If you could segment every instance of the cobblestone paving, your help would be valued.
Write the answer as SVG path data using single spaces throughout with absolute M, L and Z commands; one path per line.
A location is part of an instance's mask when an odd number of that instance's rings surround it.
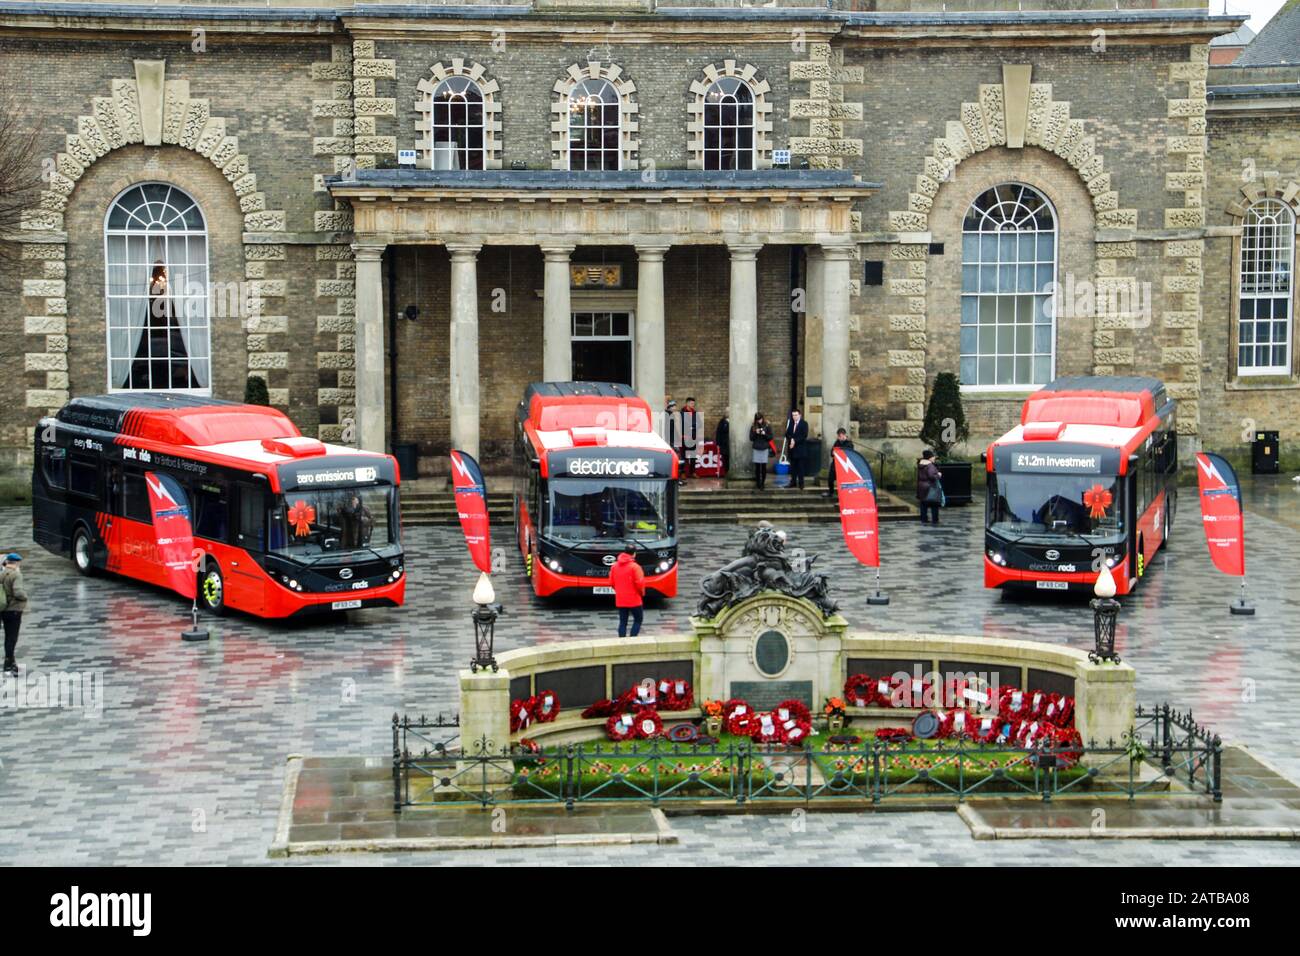
M 168 593 L 118 578 L 78 578 L 69 563 L 31 546 L 29 512 L 0 508 L 0 550 L 21 549 L 33 606 L 26 617 L 18 656 L 32 676 L 57 671 L 102 679 L 102 709 L 0 708 L 0 862 L 86 864 L 263 862 L 274 831 L 286 755 L 385 755 L 391 746 L 387 723 L 392 713 L 454 710 L 454 672 L 470 655 L 468 600 L 474 579 L 458 529 L 423 528 L 408 532 L 409 603 L 403 609 L 274 625 L 237 615 L 214 622 L 211 642 L 192 646 L 178 640 L 188 609 Z M 1235 619 L 1226 613 L 1234 583 L 1212 571 L 1190 493 L 1184 495 L 1173 542 L 1135 596 L 1124 601 L 1118 649 L 1137 669 L 1140 700 L 1185 706 L 1228 739 L 1243 741 L 1294 779 L 1300 779 L 1297 706 L 1288 690 L 1300 683 L 1300 599 L 1296 592 L 1300 559 L 1300 491 L 1284 479 L 1248 487 L 1248 568 L 1257 617 Z M 1094 864 L 1300 864 L 1300 845 L 1148 842 L 974 841 L 952 813 L 810 814 L 794 830 L 788 817 L 674 817 L 680 845 L 357 856 L 288 860 L 287 865 L 487 864 L 908 862 L 914 865 L 1055 862 Z M 830 573 L 845 614 L 857 629 L 979 633 L 1089 646 L 1092 616 L 1081 599 L 1005 601 L 982 587 L 980 561 L 982 508 L 947 511 L 938 529 L 898 522 L 881 528 L 888 608 L 866 607 L 867 576 L 846 556 L 836 526 L 791 526 L 791 546 L 822 554 L 815 567 Z M 498 624 L 499 648 L 612 633 L 615 615 L 598 600 L 541 605 L 512 561 L 496 583 L 508 613 Z M 747 529 L 719 524 L 686 529 L 682 545 L 683 597 L 647 609 L 645 628 L 657 632 L 685 632 L 700 576 L 737 554 Z

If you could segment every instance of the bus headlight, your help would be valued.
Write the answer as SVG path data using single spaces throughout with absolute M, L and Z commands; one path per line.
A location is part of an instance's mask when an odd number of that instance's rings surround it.
M 290 580 L 289 585 L 292 589 L 296 590 L 300 590 L 299 583 L 295 580 Z
M 991 550 L 988 553 L 991 560 L 998 565 L 1005 565 L 1006 561 L 1003 555 L 999 552 Z
M 547 560 L 547 566 L 554 572 L 558 572 L 561 570 L 561 566 L 557 559 L 552 558 Z
M 1106 558 L 1105 563 L 1108 568 L 1113 568 L 1116 564 L 1116 559 L 1113 557 Z
M 658 572 L 663 573 L 671 569 L 672 565 L 672 560 L 664 560 L 659 563 L 657 567 Z

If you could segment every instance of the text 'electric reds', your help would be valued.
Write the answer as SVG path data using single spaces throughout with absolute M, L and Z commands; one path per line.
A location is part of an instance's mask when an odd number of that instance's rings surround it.
M 1168 398 L 1163 384 L 1154 378 L 1095 376 L 1057 379 L 1026 399 L 1019 424 L 989 446 L 984 456 L 988 471 L 984 568 L 986 588 L 1027 587 L 1042 590 L 1092 589 L 1103 563 L 1112 570 L 1118 593 L 1129 593 L 1145 573 L 1149 561 L 1166 543 L 1176 507 L 1178 455 L 1174 401 Z
M 165 587 L 176 587 L 166 555 L 173 544 L 150 504 L 150 477 L 157 477 L 176 491 L 176 505 L 189 511 L 199 606 L 217 614 L 229 607 L 265 617 L 284 617 L 309 611 L 402 605 L 405 587 L 396 462 L 392 457 L 324 443 L 301 435 L 291 421 L 277 409 L 192 396 L 144 392 L 77 398 L 36 426 L 33 480 L 33 540 L 53 552 L 70 558 L 85 575 L 102 569 Z
M 677 457 L 654 429 L 650 407 L 625 384 L 581 382 L 530 384 L 518 409 L 516 426 L 514 503 L 516 539 L 536 594 L 544 597 L 565 589 L 584 589 L 599 594 L 613 594 L 608 573 L 627 543 L 633 545 L 648 589 L 669 597 L 677 593 Z

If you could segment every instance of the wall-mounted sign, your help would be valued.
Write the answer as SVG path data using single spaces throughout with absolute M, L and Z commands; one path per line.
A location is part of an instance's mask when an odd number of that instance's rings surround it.
M 397 158 L 399 166 L 415 166 L 417 161 L 417 150 L 407 149 L 398 150 Z
M 623 279 L 621 264 L 574 264 L 570 266 L 571 284 L 572 288 L 595 288 L 612 289 L 621 288 Z
M 791 151 L 788 149 L 775 149 L 773 152 L 773 164 L 779 166 L 784 165 L 789 166 L 791 159 Z

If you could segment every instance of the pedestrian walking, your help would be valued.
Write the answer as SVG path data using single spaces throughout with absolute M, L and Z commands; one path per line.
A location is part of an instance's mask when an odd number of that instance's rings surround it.
M 837 473 L 833 450 L 828 473 L 828 489 L 822 497 L 837 497 Z M 853 443 L 848 437 L 846 429 L 842 427 L 837 429 L 836 438 L 832 448 L 854 449 Z
M 610 580 L 615 592 L 615 603 L 619 616 L 618 637 L 628 636 L 628 623 L 631 618 L 631 636 L 636 637 L 639 633 L 643 618 L 643 606 L 645 590 L 644 572 L 634 558 L 636 549 L 634 544 L 627 544 L 610 571 Z
M 791 411 L 785 432 L 786 446 L 786 456 L 790 465 L 790 488 L 804 489 L 805 471 L 807 464 L 807 444 L 809 432 L 808 423 L 804 420 L 800 409 L 796 408 Z
M 730 437 L 728 412 L 724 412 L 715 429 L 715 441 L 718 447 L 722 465 L 722 475 L 726 475 L 729 471 L 730 457 Z
M 15 656 L 23 612 L 28 608 L 28 595 L 25 589 L 20 566 L 22 558 L 19 553 L 13 552 L 6 555 L 0 565 L 0 618 L 3 624 L 4 640 L 4 659 L 3 668 L 6 673 L 18 673 Z
M 940 481 L 942 474 L 934 463 L 935 453 L 930 449 L 925 449 L 917 463 L 916 495 L 920 506 L 922 524 L 931 523 L 937 525 L 939 521 L 939 509 L 943 499 L 943 494 Z M 927 518 L 928 514 L 933 516 L 932 522 Z
M 757 490 L 764 490 L 766 481 L 767 469 L 773 438 L 773 431 L 762 412 L 755 414 L 749 435 L 752 452 L 751 457 Z

